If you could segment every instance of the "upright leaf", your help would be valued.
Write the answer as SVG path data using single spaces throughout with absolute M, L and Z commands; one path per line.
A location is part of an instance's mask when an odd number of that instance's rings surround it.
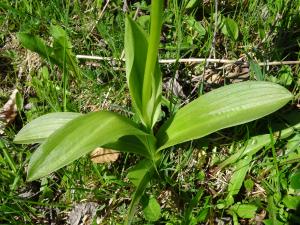
M 110 143 L 116 142 L 121 137 L 127 135 L 147 135 L 144 132 L 137 128 L 135 124 L 130 120 L 115 113 L 103 111 L 99 112 L 93 112 L 75 119 L 71 121 L 56 131 L 34 152 L 29 163 L 28 174 L 28 180 L 34 180 L 44 176 L 68 164 L 93 150 L 97 147 L 101 147 Z
M 221 29 L 224 34 L 228 36 L 234 40 L 237 40 L 239 33 L 238 25 L 233 19 L 229 18 L 225 18 L 223 21 L 223 24 L 222 29 Z
M 142 122 L 145 124 L 142 114 L 142 99 L 143 79 L 146 60 L 147 54 L 148 41 L 147 40 L 146 35 L 136 23 L 130 18 L 126 16 L 125 27 L 125 46 L 126 68 L 126 73 L 128 85 L 132 100 L 133 107 L 134 107 Z
M 161 216 L 161 210 L 160 206 L 155 197 L 151 196 L 149 199 L 149 197 L 144 195 L 145 198 L 141 200 L 143 208 L 144 216 L 147 221 L 151 221 L 153 222 L 159 220 L 159 219 Z
M 160 111 L 161 89 L 161 75 L 158 63 L 156 58 L 154 58 L 155 62 L 155 70 L 148 76 L 152 76 L 152 80 L 150 80 L 150 83 L 145 83 L 145 72 L 147 57 L 148 42 L 147 37 L 144 31 L 130 18 L 126 16 L 125 39 L 125 46 L 126 68 L 126 73 L 129 89 L 132 99 L 133 106 L 140 119 L 145 126 L 152 127 L 159 115 Z M 143 90 L 150 87 L 151 93 L 148 97 L 143 99 Z M 145 104 L 148 107 L 143 108 Z
M 162 23 L 163 12 L 163 8 L 164 2 L 160 0 L 152 0 L 151 5 L 150 27 L 150 31 L 146 63 L 145 68 L 143 83 L 143 93 L 142 97 L 143 107 L 143 112 L 144 118 L 148 123 L 146 124 L 148 128 L 152 128 L 156 121 L 159 115 L 157 105 L 158 103 L 160 108 L 161 96 L 161 75 L 159 69 L 157 71 L 158 63 L 157 65 L 158 52 L 160 40 L 160 34 Z
M 65 65 L 69 71 L 72 71 L 74 76 L 78 79 L 82 78 L 81 77 L 81 72 L 79 66 L 78 68 L 78 63 L 75 55 L 72 51 L 72 45 L 65 30 L 64 31 L 61 27 L 52 25 L 50 28 L 50 32 L 52 36 L 54 39 L 53 45 L 53 49 L 54 57 L 58 60 L 61 66 L 62 70 L 64 66 L 65 63 Z
M 273 83 L 267 82 L 249 81 L 230 85 L 217 89 L 205 94 L 182 108 L 162 126 L 157 135 L 158 141 L 159 149 L 163 149 L 173 145 L 205 136 L 221 129 L 245 123 L 265 116 L 277 110 L 283 106 L 294 97 L 288 90 L 287 90 L 281 86 Z
M 265 80 L 265 76 L 258 63 L 256 62 L 251 59 L 249 59 L 250 63 L 250 71 L 254 73 L 255 76 L 258 81 L 262 81 Z

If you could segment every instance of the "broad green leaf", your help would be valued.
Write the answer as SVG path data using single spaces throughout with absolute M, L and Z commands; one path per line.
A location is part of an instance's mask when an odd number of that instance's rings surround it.
M 143 195 L 155 171 L 155 168 L 150 160 L 144 160 L 140 162 L 131 170 L 128 175 L 129 178 L 136 186 L 137 187 L 132 197 L 127 216 L 125 224 L 129 225 L 133 222 L 134 214 L 139 203 L 141 198 Z
M 79 66 L 78 68 L 78 63 L 75 55 L 73 54 L 72 49 L 72 45 L 69 39 L 67 34 L 61 27 L 52 25 L 50 28 L 50 32 L 52 36 L 54 39 L 53 45 L 53 49 L 54 57 L 59 61 L 59 65 L 61 65 L 61 69 L 63 69 L 65 65 L 69 71 L 72 71 L 76 78 L 80 79 L 81 77 L 81 72 Z
M 278 72 L 277 84 L 278 83 L 282 85 L 288 86 L 292 84 L 293 80 L 293 75 L 292 68 L 290 66 L 286 65 L 284 65 Z
M 139 154 L 155 162 L 158 156 L 159 158 L 159 154 L 157 154 L 156 149 L 156 139 L 153 135 L 141 136 L 127 135 L 120 138 L 115 142 L 114 143 L 110 143 L 102 147 L 113 149 L 116 150 L 123 152 L 129 152 Z
M 296 171 L 298 172 L 293 173 L 290 177 L 290 186 L 291 188 L 296 190 L 300 190 L 300 170 Z
M 286 195 L 283 199 L 282 201 L 286 207 L 290 209 L 297 210 L 297 209 L 300 205 L 300 196 L 296 196 Z
M 145 175 L 149 170 L 152 166 L 153 165 L 151 161 L 146 159 L 145 160 L 141 160 L 140 162 L 130 169 L 127 175 L 127 178 L 137 187 L 138 187 L 141 181 Z
M 70 121 L 80 116 L 81 115 L 80 113 L 64 112 L 59 112 L 57 113 L 50 113 L 42 116 L 32 121 L 24 126 L 18 133 L 14 138 L 14 142 L 20 144 L 27 144 L 40 143 L 42 142 L 58 129 L 63 126 Z
M 267 82 L 249 81 L 229 85 L 212 91 L 201 96 L 182 108 L 161 127 L 157 135 L 158 141 L 158 145 L 160 150 L 177 144 L 205 136 L 221 129 L 249 122 L 267 115 L 277 110 L 283 106 L 294 97 L 288 90 L 287 90 L 281 86 L 273 83 Z
M 146 149 L 148 149 L 146 145 L 143 141 L 142 137 L 130 135 L 126 136 L 124 136 L 118 139 L 116 142 L 108 144 L 102 147 L 120 151 L 123 152 L 129 152 L 139 154 L 149 159 L 151 159 L 151 155 L 149 151 Z
M 194 16 L 187 16 L 185 19 L 186 23 L 189 25 L 190 29 L 195 30 L 199 35 L 200 36 L 204 36 L 206 34 L 206 30 L 205 29 L 201 24 L 200 22 L 196 20 Z
M 148 197 L 144 199 L 144 202 L 142 198 L 142 204 L 143 208 L 144 216 L 147 221 L 156 221 L 160 218 L 161 214 L 161 209 L 159 204 L 155 198 L 154 197 L 150 197 L 150 198 L 147 196 Z
M 22 33 L 18 33 L 17 36 L 22 46 L 32 51 L 37 53 L 42 57 L 46 59 L 48 59 L 56 64 L 60 64 L 59 63 L 55 58 L 52 58 L 52 48 L 46 45 L 44 41 L 40 38 L 34 35 L 28 34 L 29 33 L 20 32 Z
M 298 133 L 290 139 L 288 141 L 287 146 L 286 144 L 287 152 L 291 152 L 297 149 L 298 148 L 300 148 L 300 134 Z
M 224 34 L 228 36 L 234 40 L 237 40 L 239 33 L 238 25 L 237 24 L 233 19 L 229 18 L 224 18 L 223 22 L 222 31 Z
M 161 90 L 161 75 L 158 63 L 156 57 L 155 71 L 151 75 L 153 79 L 146 86 L 151 88 L 151 95 L 143 103 L 143 91 L 146 87 L 144 88 L 145 72 L 147 57 L 148 42 L 147 37 L 144 31 L 130 18 L 126 16 L 125 39 L 125 46 L 126 68 L 126 73 L 129 89 L 132 99 L 132 103 L 134 108 L 140 119 L 145 126 L 152 127 L 158 118 L 160 112 Z M 147 104 L 146 108 L 142 105 L 146 105 Z
M 136 23 L 130 18 L 126 16 L 125 27 L 125 46 L 126 68 L 126 73 L 128 85 L 132 100 L 132 103 L 135 109 L 144 124 L 142 113 L 142 99 L 143 77 L 144 72 L 147 54 L 148 41 L 147 40 L 146 35 Z
M 121 137 L 127 135 L 147 135 L 142 131 L 130 120 L 115 113 L 104 111 L 90 113 L 72 120 L 52 134 L 34 153 L 30 159 L 28 171 L 28 180 L 35 180 L 61 168 L 93 150 L 97 147 L 101 147 L 110 143 L 114 143 Z
M 256 212 L 257 208 L 257 206 L 250 204 L 241 204 L 239 203 L 234 205 L 229 209 L 231 210 L 235 213 L 241 218 L 246 218 L 250 219 L 255 217 Z

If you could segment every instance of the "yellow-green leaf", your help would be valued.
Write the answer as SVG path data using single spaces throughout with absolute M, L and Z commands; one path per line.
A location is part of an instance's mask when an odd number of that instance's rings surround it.
M 220 88 L 203 95 L 182 108 L 162 126 L 157 135 L 158 141 L 159 149 L 163 149 L 177 144 L 202 137 L 221 129 L 249 122 L 267 115 L 277 110 L 283 106 L 294 97 L 288 90 L 281 86 L 270 82 L 256 81 L 249 81 L 247 82 L 237 83 Z
M 158 63 L 157 58 L 154 58 L 155 62 L 155 66 L 154 71 L 146 75 L 145 72 L 147 57 L 148 41 L 147 36 L 143 30 L 130 18 L 126 16 L 125 39 L 125 46 L 126 68 L 126 73 L 128 85 L 130 93 L 132 99 L 132 103 L 135 110 L 143 124 L 148 127 L 152 127 L 155 123 L 158 118 L 160 112 L 161 92 L 162 85 L 161 84 L 161 75 Z M 150 94 L 143 98 L 143 92 L 146 88 L 150 90 Z M 144 85 L 145 76 L 151 76 L 150 83 L 147 83 Z
M 14 142 L 20 144 L 27 144 L 40 143 L 42 142 L 58 129 L 63 126 L 70 121 L 80 116 L 81 115 L 80 113 L 66 112 L 60 112 L 56 113 L 50 113 L 37 118 L 32 121 L 24 126 L 15 137 Z
M 51 135 L 49 137 L 34 153 L 30 159 L 28 171 L 28 180 L 34 180 L 44 176 L 70 163 L 93 150 L 97 147 L 101 147 L 110 143 L 114 143 L 121 137 L 127 135 L 148 135 L 142 131 L 130 120 L 115 113 L 104 111 L 99 112 L 93 112 L 75 119 L 66 124 Z

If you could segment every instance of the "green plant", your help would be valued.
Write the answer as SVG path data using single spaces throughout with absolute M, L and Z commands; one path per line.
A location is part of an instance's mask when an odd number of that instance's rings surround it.
M 229 85 L 215 90 L 201 96 L 179 110 L 164 122 L 161 127 L 157 127 L 157 121 L 161 118 L 162 80 L 157 57 L 162 23 L 163 1 L 153 0 L 151 7 L 150 30 L 149 39 L 144 32 L 130 17 L 126 17 L 125 49 L 126 57 L 126 72 L 128 85 L 132 100 L 133 107 L 140 121 L 136 123 L 129 119 L 115 113 L 106 111 L 94 112 L 84 115 L 73 113 L 54 113 L 45 115 L 26 125 L 17 135 L 14 141 L 19 144 L 42 143 L 32 156 L 29 163 L 27 179 L 33 181 L 61 168 L 98 147 L 104 147 L 140 155 L 145 158 L 130 170 L 128 177 L 137 188 L 133 195 L 126 223 L 131 223 L 136 208 L 150 182 L 156 180 L 154 175 L 158 173 L 163 156 L 162 150 L 184 142 L 203 137 L 218 130 L 255 120 L 273 112 L 280 108 L 293 98 L 290 92 L 276 83 L 251 81 Z M 143 206 L 147 213 L 147 217 L 155 220 L 160 217 L 153 215 L 149 215 L 149 211 L 159 213 L 156 200 L 152 198 L 146 202 L 150 205 Z M 234 207 L 233 211 L 239 213 Z M 186 213 L 188 218 L 190 213 Z
M 58 26 L 52 25 L 50 28 L 50 33 L 54 40 L 53 42 L 53 46 L 48 46 L 43 39 L 35 35 L 26 32 L 22 32 L 18 33 L 18 38 L 23 46 L 28 49 L 37 53 L 42 57 L 52 63 L 58 66 L 62 70 L 63 76 L 63 80 L 62 84 L 63 88 L 63 111 L 67 111 L 67 86 L 70 75 L 73 74 L 74 78 L 79 81 L 81 80 L 81 72 L 74 54 L 72 51 L 72 46 L 66 32 L 62 28 Z

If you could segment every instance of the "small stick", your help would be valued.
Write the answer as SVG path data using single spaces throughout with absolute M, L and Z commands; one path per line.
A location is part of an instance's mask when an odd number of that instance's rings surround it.
M 172 64 L 177 62 L 182 63 L 186 63 L 197 64 L 205 62 L 215 63 L 224 64 L 230 64 L 245 65 L 249 65 L 249 62 L 245 61 L 233 60 L 224 59 L 198 58 L 183 58 L 178 60 L 176 59 L 161 59 L 160 58 L 159 63 L 164 64 Z M 81 59 L 86 59 L 104 61 L 125 61 L 124 57 L 120 59 L 111 57 L 92 56 L 90 55 L 76 55 L 76 58 Z M 295 65 L 300 64 L 300 61 L 274 61 L 272 62 L 258 62 L 259 67 L 260 66 L 268 66 L 287 65 Z

